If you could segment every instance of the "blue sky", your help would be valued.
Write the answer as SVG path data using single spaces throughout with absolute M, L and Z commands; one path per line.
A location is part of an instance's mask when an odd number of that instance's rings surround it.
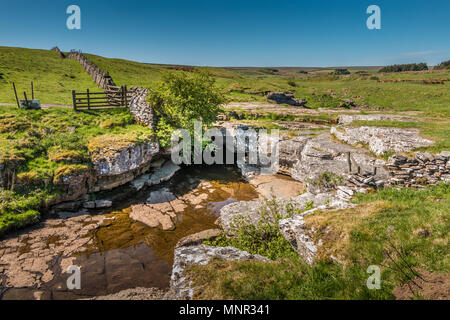
M 49 49 L 57 44 L 62 50 L 79 49 L 85 52 L 106 56 L 151 63 L 222 66 L 333 66 L 356 65 L 382 65 L 398 63 L 423 62 L 434 64 L 450 59 L 450 0 L 292 0 L 161 0 L 157 1 L 75 0 L 40 1 L 22 0 L 0 0 L 0 46 L 12 46 Z M 373 4 L 380 5 L 382 16 L 382 30 L 368 30 L 366 26 L 366 8 Z M 66 9 L 71 3 L 81 7 L 82 30 L 68 30 L 66 26 Z

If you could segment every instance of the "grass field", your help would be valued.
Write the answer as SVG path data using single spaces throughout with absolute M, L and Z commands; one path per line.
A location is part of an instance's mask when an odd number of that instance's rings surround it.
M 194 266 L 188 272 L 197 288 L 194 297 L 198 299 L 254 299 L 258 300 L 349 299 L 395 299 L 394 291 L 419 276 L 424 276 L 429 283 L 434 276 L 449 274 L 450 266 L 448 247 L 450 229 L 450 184 L 444 184 L 420 190 L 408 189 L 385 189 L 375 193 L 357 195 L 354 200 L 360 207 L 332 212 L 317 212 L 305 217 L 306 224 L 318 231 L 317 237 L 323 240 L 323 245 L 318 249 L 317 260 L 311 268 L 285 248 L 282 236 L 272 235 L 272 240 L 259 241 L 260 237 L 247 234 L 244 241 L 233 240 L 231 244 L 252 253 L 261 253 L 260 247 L 265 246 L 266 256 L 273 252 L 277 257 L 273 263 L 255 262 L 227 262 L 215 260 L 205 266 Z M 367 268 L 373 264 L 381 268 L 381 290 L 369 290 L 366 285 L 368 277 Z M 431 299 L 420 288 L 412 285 L 412 292 L 407 288 L 405 292 L 415 299 Z M 269 241 L 278 245 L 267 248 L 266 243 Z M 341 263 L 332 262 L 331 255 Z M 227 243 L 220 242 L 221 247 Z
M 30 81 L 34 81 L 35 98 L 40 99 L 42 103 L 72 105 L 71 90 L 85 91 L 88 87 L 91 91 L 99 91 L 97 86 L 76 60 L 64 60 L 60 59 L 57 53 L 49 50 L 34 50 L 18 48 L 0 47 L 0 102 L 5 103 L 15 103 L 15 97 L 12 85 L 14 81 L 20 98 L 23 100 L 23 91 L 26 91 L 28 99 L 31 99 Z
M 316 68 L 224 68 L 200 67 L 209 71 L 216 79 L 218 87 L 233 101 L 265 101 L 264 92 L 271 91 L 293 91 L 296 97 L 307 99 L 309 108 L 337 108 L 346 99 L 350 99 L 373 110 L 406 111 L 420 111 L 432 116 L 450 117 L 450 80 L 450 71 L 393 73 L 385 74 L 377 73 L 377 67 L 361 67 L 349 68 L 351 75 L 339 76 L 329 75 L 334 69 Z M 36 96 L 44 103 L 71 105 L 70 90 L 99 90 L 91 79 L 82 69 L 77 62 L 69 59 L 61 60 L 55 52 L 51 51 L 0 47 L 0 102 L 15 102 L 11 83 L 15 81 L 20 92 L 29 88 L 30 81 L 34 81 L 36 89 Z M 182 70 L 192 71 L 195 67 L 146 64 L 118 59 L 111 59 L 85 54 L 103 70 L 109 72 L 117 84 L 121 85 L 151 87 L 160 79 L 163 72 Z M 422 81 L 436 81 L 444 84 L 427 84 Z

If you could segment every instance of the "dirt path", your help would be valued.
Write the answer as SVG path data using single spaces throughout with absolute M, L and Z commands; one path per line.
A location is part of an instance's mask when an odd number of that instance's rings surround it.
M 50 104 L 41 104 L 41 108 L 44 109 L 49 109 L 54 107 L 67 108 L 73 108 L 73 106 L 66 105 Z M 0 106 L 15 106 L 18 104 L 14 103 L 0 103 Z

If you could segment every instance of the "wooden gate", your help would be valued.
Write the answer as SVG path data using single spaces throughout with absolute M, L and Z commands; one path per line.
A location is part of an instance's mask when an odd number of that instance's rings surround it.
M 90 92 L 88 88 L 85 92 L 77 92 L 72 89 L 73 107 L 75 111 L 82 109 L 86 109 L 90 110 L 96 108 L 106 108 L 127 107 L 130 100 L 132 96 L 132 93 L 128 91 L 126 86 L 120 87 L 110 87 L 104 92 Z

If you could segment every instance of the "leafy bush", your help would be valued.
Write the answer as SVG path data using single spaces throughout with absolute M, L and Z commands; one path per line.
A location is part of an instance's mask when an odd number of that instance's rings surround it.
M 286 204 L 285 210 L 274 196 L 270 199 L 266 199 L 259 210 L 259 214 L 260 218 L 257 224 L 252 223 L 249 218 L 241 217 L 232 222 L 232 228 L 236 236 L 229 237 L 224 233 L 214 240 L 205 242 L 206 244 L 223 247 L 230 246 L 255 254 L 261 255 L 273 260 L 279 258 L 296 257 L 297 254 L 290 244 L 279 231 L 278 226 L 280 220 L 285 219 L 301 212 L 290 203 Z
M 419 71 L 428 70 L 428 67 L 426 63 L 420 63 L 416 64 L 407 64 L 395 65 L 387 66 L 379 70 L 379 72 L 395 72 L 414 71 Z
M 187 129 L 193 133 L 193 124 L 195 120 L 200 120 L 207 126 L 214 122 L 220 110 L 220 105 L 225 102 L 223 95 L 215 86 L 215 79 L 211 77 L 208 73 L 201 71 L 195 71 L 191 73 L 183 72 L 174 72 L 164 74 L 163 79 L 150 94 L 149 100 L 155 112 L 160 119 L 156 129 L 156 134 L 162 147 L 169 147 L 171 137 L 170 133 L 179 128 Z
M 333 73 L 332 71 L 332 75 L 347 75 L 352 73 L 347 69 L 335 69 Z

